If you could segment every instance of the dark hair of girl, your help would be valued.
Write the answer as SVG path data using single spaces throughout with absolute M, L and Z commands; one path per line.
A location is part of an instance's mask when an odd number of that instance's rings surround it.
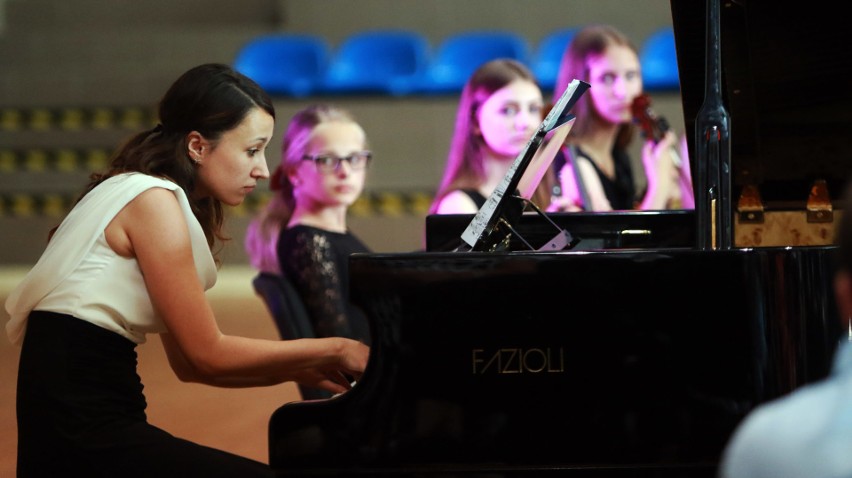
M 628 48 L 638 55 L 638 51 L 634 44 L 620 31 L 611 25 L 599 24 L 587 25 L 575 35 L 563 54 L 554 90 L 554 101 L 560 97 L 574 78 L 590 82 L 590 72 L 588 64 L 590 57 L 601 55 L 611 46 L 623 46 Z M 594 130 L 594 123 L 600 120 L 600 116 L 593 104 L 591 95 L 583 95 L 571 111 L 577 117 L 569 135 L 569 142 L 574 138 L 580 138 L 584 137 Z M 616 147 L 625 149 L 635 136 L 635 126 L 631 123 L 626 123 L 620 126 L 616 139 Z
M 494 93 L 516 80 L 525 80 L 535 84 L 536 80 L 531 71 L 524 64 L 512 59 L 500 58 L 484 63 L 478 67 L 467 81 L 461 94 L 457 111 L 455 126 L 444 174 L 430 209 L 430 213 L 434 213 L 445 196 L 456 189 L 477 188 L 486 177 L 483 151 L 485 143 L 479 130 L 477 115 L 480 107 Z

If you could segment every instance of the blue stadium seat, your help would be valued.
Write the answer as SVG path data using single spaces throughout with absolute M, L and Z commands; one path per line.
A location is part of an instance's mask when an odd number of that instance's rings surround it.
M 332 94 L 368 93 L 381 93 L 395 95 L 404 95 L 413 91 L 428 62 L 429 45 L 425 37 L 415 32 L 398 30 L 373 30 L 353 34 L 342 43 L 333 55 L 323 83 L 324 92 Z
M 532 70 L 536 77 L 542 89 L 547 90 L 552 89 L 555 85 L 561 60 L 566 49 L 578 30 L 577 28 L 569 28 L 554 31 L 543 38 L 539 43 L 532 62 Z
M 461 33 L 447 37 L 442 43 L 421 82 L 419 91 L 423 93 L 456 93 L 461 91 L 471 74 L 482 64 L 488 61 L 499 58 L 510 58 L 527 63 L 528 47 L 526 41 L 517 34 L 506 31 L 475 31 Z
M 321 38 L 310 35 L 300 35 L 281 34 L 261 36 L 247 43 L 239 52 L 234 63 L 234 68 L 254 80 L 271 95 L 285 95 L 299 97 L 310 95 L 317 90 L 328 61 L 329 47 Z
M 650 91 L 677 91 L 680 87 L 674 33 L 672 27 L 667 27 L 658 30 L 648 37 L 641 47 L 640 56 L 644 88 Z

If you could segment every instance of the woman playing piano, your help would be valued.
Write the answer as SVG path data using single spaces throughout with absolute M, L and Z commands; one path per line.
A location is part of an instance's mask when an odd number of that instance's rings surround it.
M 506 59 L 499 59 L 485 63 L 474 72 L 467 82 L 462 92 L 457 112 L 455 131 L 453 136 L 443 177 L 429 214 L 476 213 L 507 173 L 513 161 L 542 122 L 543 99 L 541 91 L 529 69 L 517 61 Z M 536 195 L 531 199 L 541 207 L 546 207 L 550 197 L 543 201 Z
M 691 184 L 682 192 L 679 186 L 681 173 L 688 176 L 688 161 L 679 161 L 673 153 L 678 140 L 673 132 L 666 132 L 658 143 L 648 138 L 642 148 L 642 161 L 647 179 L 647 187 L 643 194 L 636 194 L 634 176 L 627 149 L 635 134 L 631 105 L 643 90 L 639 59 L 636 48 L 621 32 L 609 25 L 591 25 L 578 32 L 566 50 L 561 63 L 554 94 L 558 98 L 573 78 L 587 81 L 592 87 L 572 111 L 577 117 L 565 146 L 553 163 L 560 187 L 556 188 L 550 210 L 575 211 L 580 210 L 599 211 L 635 209 L 666 209 L 683 202 L 682 194 L 691 194 Z M 674 165 L 683 163 L 682 170 Z
M 6 327 L 10 341 L 22 345 L 17 389 L 18 443 L 17 476 L 100 476 L 104 477 L 199 476 L 273 476 L 267 465 L 180 439 L 147 423 L 142 383 L 136 372 L 136 345 L 145 341 L 147 333 L 160 333 L 171 367 L 181 380 L 226 387 L 263 386 L 291 380 L 341 393 L 350 386 L 344 375 L 359 376 L 366 364 L 369 349 L 359 342 L 340 338 L 291 341 L 264 340 L 225 335 L 220 331 L 204 292 L 215 284 L 217 266 L 212 252 L 221 237 L 224 204 L 238 206 L 259 181 L 269 178 L 264 151 L 273 133 L 274 111 L 269 97 L 251 80 L 225 65 L 208 64 L 189 69 L 169 88 L 159 105 L 160 124 L 132 137 L 114 156 L 107 172 L 94 175 L 83 196 L 53 234 L 41 258 L 5 303 L 11 318 Z
M 366 149 L 366 139 L 364 131 L 348 112 L 333 106 L 315 105 L 303 109 L 292 118 L 284 136 L 282 160 L 272 177 L 271 186 L 275 194 L 265 210 L 250 224 L 246 238 L 246 248 L 254 267 L 263 272 L 281 273 L 291 282 L 301 297 L 317 337 L 345 337 L 369 343 L 369 332 L 366 316 L 348 301 L 348 258 L 350 254 L 370 251 L 347 227 L 347 211 L 362 192 L 371 155 Z

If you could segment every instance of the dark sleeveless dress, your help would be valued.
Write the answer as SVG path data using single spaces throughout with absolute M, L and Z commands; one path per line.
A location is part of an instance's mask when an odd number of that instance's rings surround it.
M 615 161 L 615 178 L 611 179 L 602 172 L 591 159 L 582 149 L 577 148 L 578 156 L 590 162 L 598 176 L 606 196 L 613 210 L 630 210 L 636 208 L 636 193 L 629 155 L 624 150 L 614 149 L 612 153 Z M 558 177 L 567 160 L 564 147 L 553 160 L 553 167 Z
M 482 207 L 487 201 L 487 197 L 483 196 L 478 190 L 474 189 L 462 189 L 461 191 L 465 193 L 475 204 L 478 209 Z

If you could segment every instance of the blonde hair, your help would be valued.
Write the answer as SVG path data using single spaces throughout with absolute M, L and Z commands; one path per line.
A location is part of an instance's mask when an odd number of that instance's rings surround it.
M 317 104 L 305 108 L 296 113 L 290 121 L 284 135 L 282 147 L 282 160 L 270 178 L 270 187 L 275 193 L 263 210 L 250 223 L 247 229 L 244 245 L 252 267 L 259 271 L 281 274 L 280 263 L 277 253 L 277 243 L 281 231 L 289 221 L 295 207 L 293 188 L 289 175 L 302 161 L 314 130 L 321 124 L 338 121 L 357 123 L 352 115 L 346 110 L 331 105 Z

